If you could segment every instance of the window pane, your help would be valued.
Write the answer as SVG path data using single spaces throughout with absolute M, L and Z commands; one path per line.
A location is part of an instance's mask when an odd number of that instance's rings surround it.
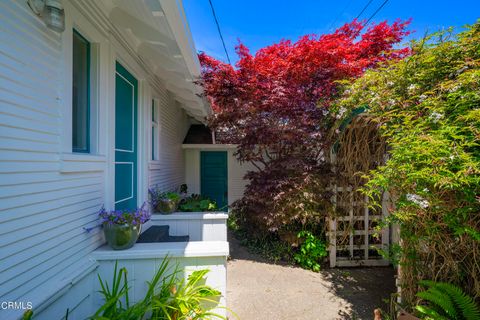
M 151 150 L 152 156 L 152 160 L 158 160 L 158 135 L 157 126 L 152 126 L 152 140 L 151 138 L 152 143 Z
M 152 155 L 152 160 L 155 160 L 155 127 L 152 127 L 152 140 L 151 138 L 152 143 L 152 147 L 151 151 Z
M 155 103 L 155 99 L 152 99 L 151 110 L 152 110 L 151 114 L 152 120 L 152 128 L 151 133 L 152 131 L 151 144 L 152 142 L 151 148 L 152 160 L 158 160 L 158 109 Z
M 156 120 L 156 113 L 154 100 L 152 100 L 152 122 L 155 122 Z
M 72 104 L 72 147 L 74 152 L 89 152 L 89 80 L 90 46 L 89 42 L 74 30 L 73 35 L 73 71 Z

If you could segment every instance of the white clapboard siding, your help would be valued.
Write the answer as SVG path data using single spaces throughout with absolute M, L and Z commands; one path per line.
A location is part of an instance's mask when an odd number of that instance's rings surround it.
M 17 114 L 19 110 L 15 110 L 16 114 L 12 115 L 4 112 L 3 113 L 1 124 L 8 127 L 16 128 L 34 132 L 54 135 L 58 135 L 58 123 L 54 122 L 55 121 L 49 122 L 43 121 L 33 116 L 28 118 L 21 114 Z
M 29 100 L 22 97 L 15 97 L 15 96 L 5 92 L 2 92 L 2 95 L 0 95 L 0 111 L 4 114 L 15 115 L 18 117 L 23 117 L 29 119 L 36 119 L 43 122 L 55 122 L 58 116 L 56 113 L 52 113 L 46 106 L 38 106 L 34 105 L 35 103 Z M 16 114 L 18 110 L 22 110 L 22 114 Z
M 93 267 L 91 271 L 83 277 L 79 279 L 76 283 L 72 284 L 67 293 L 61 295 L 55 303 L 50 305 L 44 310 L 41 313 L 36 319 L 42 320 L 61 319 L 66 313 L 66 306 L 68 306 L 69 314 L 69 319 L 80 320 L 88 319 L 92 314 L 92 307 L 93 303 L 92 300 L 94 293 L 92 292 L 92 288 L 98 281 L 95 267 Z
M 94 224 L 97 220 L 96 214 L 89 216 L 87 216 L 81 219 L 69 219 L 71 220 L 60 228 L 54 229 L 47 229 L 23 239 L 17 239 L 15 246 L 5 246 L 0 253 L 0 259 L 5 259 L 14 256 L 19 257 L 28 255 L 31 250 L 35 251 L 31 254 L 33 255 L 43 252 L 39 248 L 50 248 L 49 242 L 52 241 L 52 246 L 56 245 L 55 239 L 58 238 L 67 237 L 74 232 L 81 231 L 83 227 L 90 227 L 93 222 Z M 83 206 L 86 207 L 83 210 L 90 208 L 96 204 L 96 200 L 84 202 Z M 13 221 L 13 223 L 17 223 L 21 226 L 21 222 Z M 2 265 L 2 268 L 6 268 L 6 265 Z
M 25 1 L 0 1 L 0 301 L 24 300 L 32 292 L 40 293 L 42 289 L 48 287 L 58 279 L 65 278 L 75 266 L 86 261 L 89 254 L 103 243 L 103 236 L 98 228 L 87 234 L 83 228 L 97 224 L 97 213 L 104 201 L 104 171 L 63 175 L 60 171 L 60 157 L 61 116 L 63 77 L 63 52 L 61 35 L 46 28 L 44 23 L 34 16 Z M 78 297 L 82 302 L 90 293 L 86 292 Z
M 55 209 L 62 209 L 71 205 L 74 206 L 79 205 L 88 201 L 102 198 L 103 195 L 97 190 L 91 190 L 86 192 L 75 193 L 67 197 L 48 199 L 44 201 L 37 202 L 22 206 L 20 206 L 5 210 L 5 214 L 0 215 L 0 223 L 5 223 L 9 221 L 25 218 L 26 219 L 44 213 L 46 213 Z M 1 228 L 0 233 L 10 231 L 6 228 Z M 58 202 L 60 198 L 61 203 Z
M 234 155 L 235 150 L 228 150 L 228 196 L 229 194 L 228 201 L 230 206 L 233 202 L 242 198 L 244 193 L 245 188 L 248 183 L 248 180 L 244 179 L 246 172 L 255 170 L 253 165 L 249 163 L 244 163 L 240 164 Z
M 60 274 L 68 274 L 69 268 L 74 268 L 76 263 L 83 262 L 87 257 L 87 255 L 79 255 L 78 252 L 91 252 L 98 247 L 98 242 L 104 239 L 98 234 L 96 237 L 91 235 L 82 241 L 77 246 L 64 248 L 66 246 L 61 247 L 62 253 L 55 255 L 55 259 L 52 259 L 47 263 L 34 270 L 33 269 L 27 273 L 18 276 L 18 277 L 15 281 L 19 280 L 24 283 L 21 287 L 17 287 L 13 290 L 9 292 L 9 295 L 18 300 L 27 295 L 32 290 L 41 286 L 47 282 L 42 278 L 47 277 L 47 279 L 53 279 Z M 32 277 L 30 276 L 33 271 L 37 271 L 41 272 L 42 277 Z M 83 294 L 88 295 L 88 291 Z M 56 251 L 60 250 L 59 246 Z
M 185 159 L 185 173 L 186 177 L 185 178 L 189 193 L 200 194 L 200 153 L 199 149 L 189 149 L 184 149 Z
M 181 146 L 189 127 L 189 122 L 185 113 L 177 104 L 167 92 L 163 91 L 158 99 L 159 105 L 159 160 L 151 163 L 149 173 L 149 186 L 157 186 L 162 190 L 170 190 L 178 188 L 181 184 L 185 183 L 185 178 L 184 153 Z
M 62 47 L 69 32 L 59 33 L 49 30 L 41 20 L 33 14 L 26 0 L 0 0 L 0 301 L 34 301 L 37 319 L 61 319 L 67 307 L 71 310 L 70 319 L 83 319 L 92 314 L 92 281 L 96 281 L 96 263 L 91 260 L 91 253 L 105 243 L 103 233 L 98 226 L 98 210 L 112 201 L 112 178 L 106 175 L 111 164 L 112 138 L 105 136 L 113 132 L 110 122 L 103 119 L 114 106 L 107 104 L 99 116 L 102 127 L 97 155 L 73 155 L 65 148 L 65 114 L 68 118 L 70 101 L 66 101 L 65 72 L 68 48 Z M 150 83 L 149 70 L 139 64 L 131 68 L 138 72 L 139 81 L 146 87 L 152 87 L 153 97 L 159 104 L 159 160 L 148 162 L 148 182 L 150 186 L 157 185 L 167 191 L 185 183 L 185 164 L 182 143 L 189 126 L 189 118 L 170 93 L 155 80 Z M 108 38 L 112 34 L 109 23 L 101 22 L 92 1 L 76 0 L 75 5 L 67 0 L 63 0 L 67 19 L 73 17 L 73 7 L 82 7 L 75 14 L 99 34 L 102 52 L 124 52 L 120 55 L 131 55 L 131 51 L 122 47 L 122 41 L 111 43 Z M 114 87 L 106 73 L 115 58 L 99 54 L 100 78 L 104 89 Z M 14 309 L 15 318 L 0 311 L 0 319 L 15 319 L 19 313 Z M 144 166 L 148 160 L 143 157 L 139 166 L 144 181 Z M 115 94 L 102 92 L 103 102 Z M 130 56 L 130 65 L 140 60 Z M 148 123 L 147 118 L 142 118 L 138 123 Z M 151 137 L 146 132 L 138 137 Z M 139 145 L 150 145 L 144 141 L 139 141 Z M 150 98 L 142 96 L 139 103 Z M 86 228 L 94 228 L 87 233 Z

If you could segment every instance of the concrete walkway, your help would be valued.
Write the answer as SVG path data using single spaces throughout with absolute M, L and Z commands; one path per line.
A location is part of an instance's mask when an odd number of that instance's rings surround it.
M 387 308 L 382 299 L 389 298 L 390 294 L 395 291 L 394 280 L 394 270 L 390 268 L 355 268 L 327 269 L 317 273 L 294 267 L 267 263 L 258 256 L 250 253 L 233 238 L 230 239 L 231 259 L 228 263 L 227 276 L 227 305 L 243 320 L 287 320 L 320 319 L 324 320 L 335 319 L 373 319 L 373 310 L 378 307 Z M 231 315 L 228 319 L 236 319 Z

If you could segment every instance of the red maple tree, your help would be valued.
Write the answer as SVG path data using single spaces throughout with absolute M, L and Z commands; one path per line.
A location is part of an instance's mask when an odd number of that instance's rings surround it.
M 394 48 L 409 33 L 406 28 L 410 21 L 382 22 L 365 28 L 361 22 L 355 20 L 346 24 L 331 34 L 302 36 L 297 42 L 285 40 L 259 50 L 255 55 L 251 54 L 246 46 L 240 43 L 236 48 L 239 58 L 235 68 L 203 53 L 199 55 L 202 68 L 202 83 L 205 92 L 214 110 L 214 114 L 209 120 L 209 126 L 217 132 L 217 141 L 238 144 L 236 155 L 239 161 L 253 163 L 258 170 L 248 173 L 249 184 L 246 189 L 244 198 L 235 204 L 237 211 L 244 212 L 248 224 L 275 231 L 289 225 L 299 223 L 303 225 L 317 215 L 328 198 L 324 183 L 319 182 L 329 171 L 326 156 L 331 142 L 328 138 L 329 124 L 340 111 L 331 107 L 340 87 L 338 81 L 358 77 L 367 69 L 374 67 L 387 60 L 403 58 L 410 53 L 408 48 Z

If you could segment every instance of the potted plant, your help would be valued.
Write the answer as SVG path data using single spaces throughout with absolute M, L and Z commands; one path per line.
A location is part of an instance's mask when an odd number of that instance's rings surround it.
M 152 206 L 156 212 L 159 212 L 163 214 L 169 214 L 175 212 L 182 197 L 176 192 L 161 192 L 157 189 L 149 189 L 150 196 L 151 198 L 151 202 Z
M 102 219 L 102 225 L 107 242 L 112 249 L 116 250 L 121 250 L 131 248 L 137 240 L 140 233 L 142 224 L 149 220 L 150 215 L 146 209 L 145 211 L 145 203 L 141 207 L 134 210 L 114 210 L 108 211 L 103 208 L 100 211 L 99 215 Z

